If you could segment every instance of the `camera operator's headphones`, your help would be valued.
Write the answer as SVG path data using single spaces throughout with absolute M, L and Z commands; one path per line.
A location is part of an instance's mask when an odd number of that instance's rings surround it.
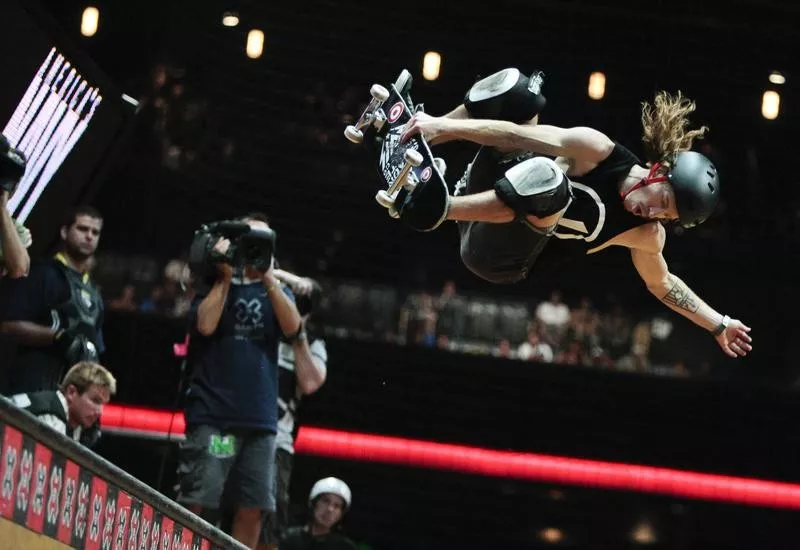
M 11 194 L 14 192 L 19 182 L 24 175 L 26 168 L 26 159 L 24 154 L 20 151 L 12 147 L 5 135 L 0 135 L 0 190 L 4 190 Z

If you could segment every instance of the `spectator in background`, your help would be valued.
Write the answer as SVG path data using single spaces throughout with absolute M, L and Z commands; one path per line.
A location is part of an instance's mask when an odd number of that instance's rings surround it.
M 444 285 L 442 292 L 436 301 L 435 305 L 438 317 L 436 331 L 438 335 L 457 341 L 464 338 L 466 328 L 467 310 L 467 302 L 465 298 L 458 293 L 454 281 L 447 281 Z
M 608 350 L 608 356 L 612 361 L 616 361 L 627 353 L 630 348 L 630 341 L 632 329 L 630 319 L 623 309 L 621 305 L 616 304 L 605 318 L 601 326 L 601 341 L 604 349 Z
M 399 324 L 399 332 L 401 341 L 429 347 L 436 347 L 436 332 L 437 312 L 434 306 L 434 299 L 428 292 L 410 294 L 401 308 Z
M 91 206 L 80 206 L 69 211 L 60 230 L 60 251 L 55 256 L 33 264 L 27 277 L 19 279 L 4 279 L 1 284 L 5 300 L 5 308 L 0 314 L 0 330 L 18 344 L 18 356 L 9 374 L 9 388 L 12 393 L 19 393 L 57 389 L 67 368 L 81 361 L 96 361 L 104 349 L 102 334 L 103 302 L 98 289 L 89 275 L 104 223 L 100 213 Z
M 311 317 L 321 297 L 321 287 L 317 282 L 307 278 L 302 278 L 284 271 L 276 270 L 276 277 L 291 287 L 296 297 L 296 304 L 303 321 L 305 336 L 293 342 L 281 341 L 279 348 L 279 368 L 278 429 L 276 439 L 276 467 L 277 475 L 275 488 L 276 502 L 276 513 L 271 517 L 275 520 L 266 526 L 262 542 L 267 543 L 263 549 L 276 548 L 283 535 L 289 527 L 290 515 L 290 486 L 293 466 L 294 444 L 300 425 L 298 416 L 302 398 L 318 391 L 326 380 L 328 355 L 325 342 L 310 324 Z
M 174 317 L 180 317 L 184 316 L 189 312 L 195 293 L 191 271 L 187 262 L 183 259 L 171 259 L 164 268 L 164 277 L 166 292 L 171 296 L 172 306 L 171 311 L 167 312 Z
M 521 360 L 526 360 L 549 363 L 553 361 L 554 355 L 552 348 L 547 342 L 544 342 L 541 336 L 539 325 L 536 324 L 528 328 L 528 336 L 527 341 L 523 342 L 518 348 L 517 353 L 517 358 Z
M 537 307 L 535 311 L 535 318 L 542 323 L 544 329 L 541 334 L 544 339 L 553 347 L 558 347 L 558 345 L 566 333 L 570 319 L 570 311 L 567 305 L 563 302 L 559 291 L 553 291 L 550 296 L 549 300 L 541 302 Z
M 61 384 L 59 389 L 11 395 L 10 400 L 17 406 L 26 410 L 56 431 L 91 448 L 99 438 L 99 423 L 104 406 L 116 392 L 116 381 L 113 375 L 100 364 L 89 362 L 80 362 L 70 368 Z
M 280 545 L 280 550 L 355 550 L 356 546 L 351 539 L 337 532 L 343 517 L 350 508 L 352 503 L 351 491 L 345 482 L 337 478 L 329 477 L 317 481 L 311 489 L 308 500 L 309 508 L 309 519 L 305 526 L 290 528 Z
M 673 322 L 661 315 L 651 321 L 651 343 L 647 356 L 631 353 L 632 318 L 614 296 L 608 296 L 610 311 L 596 311 L 587 297 L 583 297 L 580 305 L 571 311 L 567 331 L 556 347 L 545 339 L 544 324 L 538 320 L 530 321 L 527 302 L 458 294 L 452 281 L 447 281 L 439 295 L 431 295 L 433 312 L 436 318 L 435 347 L 445 350 L 484 354 L 499 353 L 498 343 L 505 337 L 513 346 L 508 355 L 521 360 L 553 361 L 573 338 L 580 340 L 589 366 L 607 369 L 646 370 L 655 374 L 672 372 L 674 364 L 685 362 L 698 352 L 682 348 L 686 343 L 673 331 Z M 330 290 L 321 299 L 317 320 L 325 319 L 325 332 L 341 336 L 398 342 L 398 330 L 409 330 L 409 344 L 429 344 L 433 339 L 433 327 L 418 315 L 429 301 L 424 292 L 410 292 L 402 302 L 403 293 L 400 289 L 386 285 L 370 285 L 355 281 L 337 282 L 330 281 Z M 187 283 L 179 282 L 183 269 L 181 260 L 173 260 L 164 267 L 153 260 L 151 268 L 145 273 L 116 273 L 117 279 L 104 281 L 110 288 L 125 280 L 152 280 L 162 270 L 165 278 L 172 278 L 181 286 L 188 285 L 178 296 L 172 309 L 159 306 L 158 313 L 179 317 L 186 316 L 194 291 L 191 277 Z M 155 311 L 154 304 L 163 297 L 164 287 L 161 283 L 151 287 L 155 301 L 144 300 L 141 309 Z M 126 310 L 127 289 L 119 302 L 113 301 L 108 305 L 116 304 Z M 402 315 L 404 322 L 398 327 L 398 303 L 404 303 Z M 148 265 L 147 259 L 135 258 L 136 266 Z M 538 335 L 528 340 L 531 325 Z M 103 273 L 108 277 L 110 271 L 103 262 Z M 116 259 L 120 265 L 126 262 Z
M 619 370 L 628 370 L 640 372 L 647 372 L 650 368 L 650 362 L 649 358 L 652 339 L 652 334 L 650 321 L 641 321 L 634 327 L 630 352 L 619 360 L 616 365 Z
M 135 298 L 135 287 L 131 284 L 126 284 L 121 291 L 120 296 L 111 300 L 108 304 L 108 310 L 133 312 L 137 310 L 137 306 L 134 300 Z
M 515 358 L 515 354 L 511 347 L 510 341 L 506 338 L 502 338 L 499 342 L 495 348 L 493 349 L 492 354 L 497 357 L 511 359 Z
M 149 295 L 139 304 L 139 311 L 146 313 L 164 313 L 169 309 L 166 297 L 164 287 L 159 284 L 151 289 Z
M 590 362 L 586 352 L 585 346 L 581 340 L 572 339 L 568 341 L 567 348 L 563 351 L 559 352 L 555 358 L 554 362 L 558 364 L 574 366 L 588 366 Z

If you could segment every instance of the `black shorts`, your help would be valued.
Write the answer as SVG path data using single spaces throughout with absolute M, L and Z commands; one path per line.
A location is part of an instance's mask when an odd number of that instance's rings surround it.
M 549 236 L 536 232 L 520 220 L 502 224 L 481 222 L 458 222 L 460 237 L 460 255 L 465 266 L 477 276 L 496 284 L 513 284 L 525 279 L 550 238 Z
M 490 282 L 501 284 L 513 284 L 525 278 L 547 243 L 550 237 L 532 229 L 522 221 L 513 221 L 508 223 L 464 222 L 457 222 L 460 236 L 460 255 L 465 266 L 476 275 Z M 495 154 L 490 148 L 484 147 L 479 152 L 465 174 L 466 186 L 457 194 L 468 195 L 494 189 L 494 184 L 504 171 L 513 165 L 514 161 L 502 166 Z
M 275 471 L 275 434 L 263 431 L 245 430 L 223 430 L 207 425 L 200 425 L 187 430 L 186 439 L 181 445 L 178 468 L 178 502 L 189 505 L 199 505 L 210 510 L 220 509 L 223 498 L 235 508 L 258 508 L 265 511 L 275 511 L 274 489 Z

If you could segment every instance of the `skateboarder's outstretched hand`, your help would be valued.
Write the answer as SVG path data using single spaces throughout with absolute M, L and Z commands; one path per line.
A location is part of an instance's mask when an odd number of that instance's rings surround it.
M 453 120 L 445 117 L 434 117 L 422 112 L 416 112 L 406 125 L 400 139 L 401 143 L 405 142 L 411 137 L 415 135 L 421 135 L 429 143 L 441 138 L 447 137 L 449 127 Z

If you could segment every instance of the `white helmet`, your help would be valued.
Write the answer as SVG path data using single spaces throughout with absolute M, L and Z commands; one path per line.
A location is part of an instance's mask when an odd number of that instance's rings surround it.
M 320 480 L 315 483 L 312 488 L 309 495 L 309 503 L 311 504 L 318 497 L 323 494 L 333 494 L 339 496 L 344 500 L 346 509 L 349 509 L 351 502 L 351 490 L 345 482 L 335 477 L 328 477 Z

